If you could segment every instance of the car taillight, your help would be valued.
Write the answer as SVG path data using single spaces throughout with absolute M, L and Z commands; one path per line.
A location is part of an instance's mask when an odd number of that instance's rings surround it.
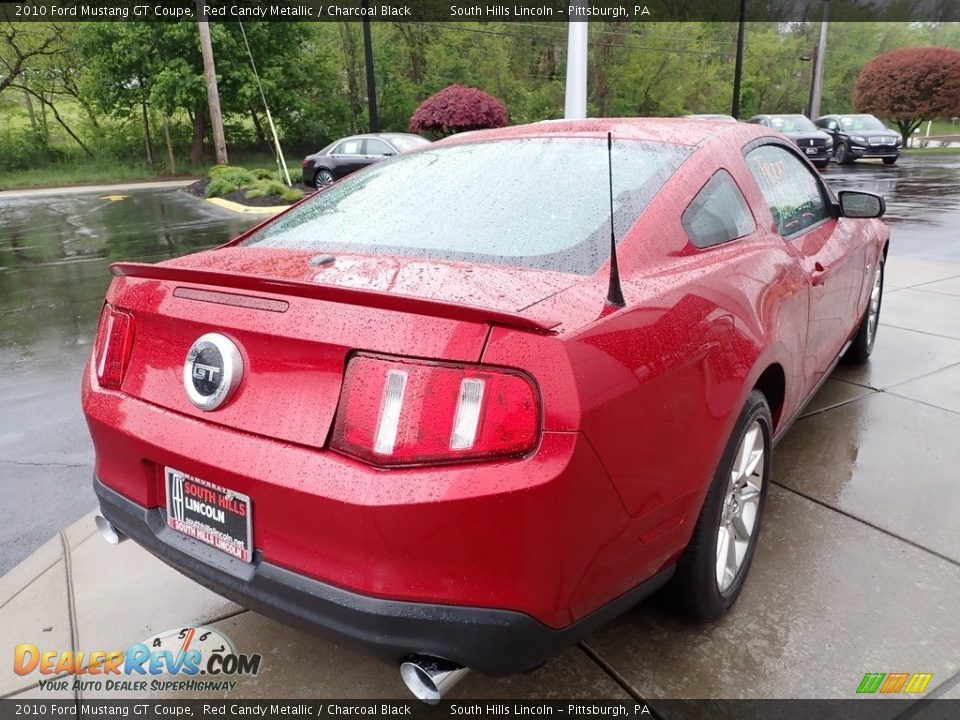
M 391 466 L 489 459 L 522 455 L 536 447 L 540 434 L 540 410 L 537 390 L 530 379 L 519 371 L 357 355 L 350 360 L 347 367 L 331 444 L 334 449 L 374 465 Z
M 128 312 L 114 308 L 109 303 L 105 303 L 100 318 L 95 345 L 94 359 L 97 378 L 100 385 L 105 388 L 118 389 L 121 385 L 132 351 L 134 328 L 133 316 Z

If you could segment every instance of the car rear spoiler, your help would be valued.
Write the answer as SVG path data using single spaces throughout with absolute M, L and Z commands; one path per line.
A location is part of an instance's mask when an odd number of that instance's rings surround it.
M 462 321 L 495 324 L 543 334 L 551 333 L 561 321 L 537 320 L 514 313 L 482 307 L 389 293 L 373 290 L 277 279 L 261 276 L 141 263 L 122 262 L 111 264 L 110 269 L 114 276 L 199 284 L 255 292 L 267 293 L 369 307 Z

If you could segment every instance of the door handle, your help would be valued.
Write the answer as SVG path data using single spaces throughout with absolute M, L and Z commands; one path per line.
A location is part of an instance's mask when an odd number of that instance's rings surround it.
M 817 286 L 822 285 L 826 279 L 826 270 L 828 269 L 819 262 L 815 262 L 813 273 L 811 275 L 811 281 L 812 285 Z

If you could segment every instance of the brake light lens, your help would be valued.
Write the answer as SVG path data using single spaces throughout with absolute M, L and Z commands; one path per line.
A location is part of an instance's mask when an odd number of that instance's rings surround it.
M 128 365 L 132 350 L 134 330 L 134 320 L 132 314 L 126 311 L 116 309 L 106 302 L 100 317 L 95 346 L 94 359 L 97 378 L 101 387 L 119 390 Z
M 541 416 L 537 389 L 531 379 L 519 371 L 418 361 L 363 355 L 357 355 L 350 360 L 347 367 L 331 444 L 334 449 L 373 465 L 384 466 L 411 465 L 500 458 L 523 455 L 535 447 L 540 437 Z

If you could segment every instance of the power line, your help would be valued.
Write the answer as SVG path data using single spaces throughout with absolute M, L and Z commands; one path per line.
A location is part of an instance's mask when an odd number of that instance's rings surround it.
M 618 37 L 628 36 L 639 37 L 643 37 L 642 34 L 634 31 L 623 32 L 608 30 L 604 30 L 591 27 L 588 33 L 599 35 L 610 35 Z M 541 29 L 548 29 L 566 32 L 566 24 L 558 24 L 550 25 L 524 22 L 523 26 Z M 735 40 L 715 40 L 701 39 L 700 42 L 719 44 L 733 45 L 737 44 Z M 673 36 L 659 35 L 660 38 L 671 40 L 681 40 L 688 39 L 678 36 Z
M 633 44 L 605 43 L 587 40 L 589 45 L 595 47 L 620 48 L 624 49 L 657 52 L 668 52 L 680 54 L 689 54 L 703 56 L 717 56 L 724 57 L 729 56 L 729 52 L 662 47 L 637 45 Z M 460 32 L 465 32 L 523 39 L 530 39 L 529 36 L 516 33 L 477 28 L 457 27 L 442 23 L 433 23 L 445 30 Z M 565 53 L 565 49 L 558 47 L 559 51 Z M 757 55 L 757 53 L 746 53 L 750 55 Z

